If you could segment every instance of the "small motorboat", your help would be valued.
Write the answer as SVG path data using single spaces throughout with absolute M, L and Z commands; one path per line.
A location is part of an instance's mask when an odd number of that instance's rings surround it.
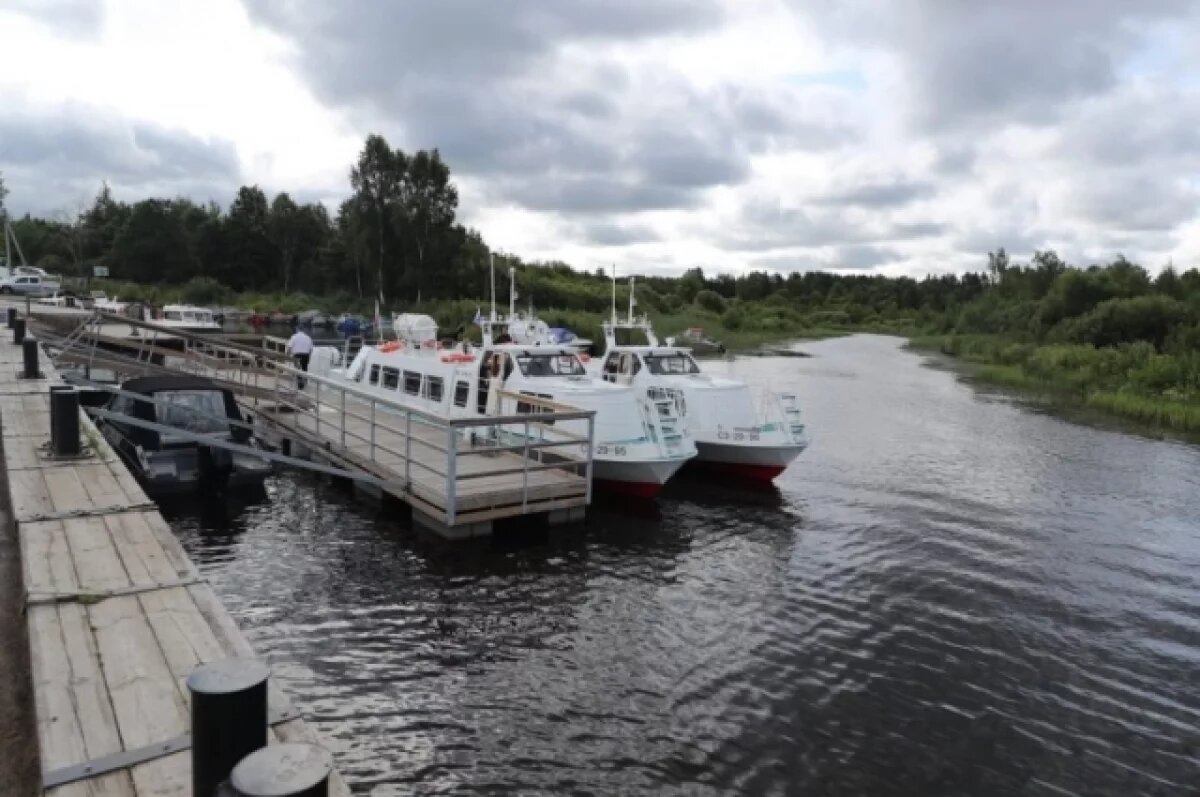
M 163 495 L 190 492 L 198 489 L 243 488 L 260 486 L 271 470 L 270 462 L 249 453 L 231 451 L 218 445 L 207 445 L 196 436 L 253 448 L 261 448 L 261 444 L 244 425 L 233 425 L 243 421 L 233 392 L 205 378 L 194 376 L 153 376 L 131 379 L 122 384 L 121 393 L 113 394 L 104 408 L 119 417 L 99 417 L 96 425 L 150 495 Z M 165 430 L 148 428 L 121 421 L 121 416 L 176 429 L 183 433 L 178 435 Z

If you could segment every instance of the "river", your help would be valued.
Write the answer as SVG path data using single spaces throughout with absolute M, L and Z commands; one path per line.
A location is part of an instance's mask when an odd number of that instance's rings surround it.
M 314 476 L 285 474 L 271 480 L 267 498 L 245 505 L 172 512 L 172 526 L 282 685 L 331 743 L 344 773 L 362 793 L 938 795 L 1179 795 L 1200 781 L 1200 448 L 1074 424 L 1030 409 L 1008 395 L 973 387 L 891 337 L 859 336 L 804 344 L 812 358 L 743 358 L 706 367 L 800 394 L 813 439 L 809 450 L 765 492 L 688 478 L 670 486 L 654 510 L 596 505 L 585 527 L 538 537 L 454 545 L 428 540 Z

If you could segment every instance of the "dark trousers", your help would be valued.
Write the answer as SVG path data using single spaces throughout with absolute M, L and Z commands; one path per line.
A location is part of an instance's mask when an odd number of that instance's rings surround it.
M 296 365 L 302 372 L 307 372 L 311 354 L 306 353 L 302 354 L 294 354 L 292 358 L 296 361 Z M 298 389 L 303 390 L 306 384 L 304 377 L 298 376 L 297 381 Z

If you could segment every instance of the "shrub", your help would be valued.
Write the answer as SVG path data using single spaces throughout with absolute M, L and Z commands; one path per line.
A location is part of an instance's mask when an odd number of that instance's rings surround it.
M 181 297 L 185 303 L 197 305 L 214 305 L 224 303 L 230 294 L 229 290 L 214 279 L 209 277 L 194 277 L 182 286 Z
M 723 313 L 726 308 L 726 300 L 722 296 L 711 290 L 704 289 L 698 292 L 695 297 L 695 302 L 697 306 L 714 313 Z

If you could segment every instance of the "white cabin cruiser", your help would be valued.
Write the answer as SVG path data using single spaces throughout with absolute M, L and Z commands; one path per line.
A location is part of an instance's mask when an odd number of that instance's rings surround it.
M 809 445 L 796 394 L 768 392 L 758 400 L 743 381 L 703 374 L 688 348 L 660 345 L 647 317 L 634 318 L 633 286 L 631 281 L 629 314 L 625 320 L 618 319 L 615 308 L 611 319 L 603 324 L 606 343 L 605 356 L 592 361 L 593 373 L 612 383 L 632 386 L 641 394 L 651 398 L 670 396 L 676 401 L 698 451 L 695 463 L 713 466 L 756 481 L 770 481 L 777 476 Z M 618 344 L 617 330 L 627 330 L 631 337 L 644 336 L 647 345 Z
M 361 349 L 347 367 L 330 369 L 329 375 L 353 382 L 359 389 L 386 394 L 411 406 L 448 417 L 508 416 L 541 412 L 541 405 L 520 401 L 522 395 L 594 412 L 593 476 L 599 486 L 647 497 L 655 496 L 665 483 L 696 452 L 671 401 L 653 401 L 630 388 L 590 377 L 572 347 L 534 343 L 496 342 L 494 332 L 507 327 L 507 321 L 494 313 L 486 319 L 476 317 L 483 331 L 483 344 L 478 348 L 465 343 L 448 348 L 438 343 L 436 321 L 424 315 L 397 315 L 392 323 L 399 339 Z M 587 434 L 586 420 L 560 421 L 552 428 L 539 427 L 537 433 L 551 439 L 557 429 L 572 435 Z
M 164 327 L 174 328 L 190 332 L 221 332 L 221 325 L 216 321 L 212 310 L 205 308 L 188 305 L 176 305 L 164 305 L 161 318 L 153 319 L 152 323 Z

